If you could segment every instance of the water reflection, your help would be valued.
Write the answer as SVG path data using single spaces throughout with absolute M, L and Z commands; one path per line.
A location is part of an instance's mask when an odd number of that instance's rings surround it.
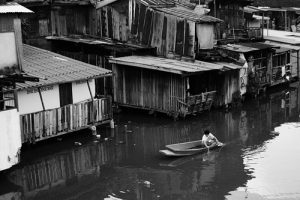
M 298 191 L 300 180 L 294 175 L 298 172 L 300 162 L 296 155 L 300 153 L 300 150 L 296 143 L 298 138 L 296 131 L 292 134 L 290 129 L 286 132 L 275 128 L 282 123 L 299 120 L 299 89 L 292 88 L 281 92 L 272 94 L 261 100 L 251 102 L 242 107 L 231 112 L 216 111 L 182 121 L 175 122 L 171 120 L 159 117 L 154 117 L 139 113 L 131 114 L 121 114 L 115 118 L 117 126 L 114 130 L 102 129 L 102 140 L 98 141 L 84 134 L 74 140 L 48 143 L 41 148 L 36 148 L 23 152 L 21 164 L 6 172 L 1 174 L 0 185 L 0 199 L 6 200 L 15 199 L 111 199 L 116 198 L 132 200 L 164 199 L 168 200 L 219 199 L 275 199 L 277 194 L 281 199 L 300 198 Z M 210 129 L 219 139 L 227 144 L 224 148 L 199 155 L 177 159 L 168 159 L 158 155 L 158 150 L 162 148 L 167 144 L 200 139 L 203 131 L 206 127 Z M 82 142 L 82 146 L 74 146 L 74 141 Z M 271 134 L 273 130 L 280 131 L 280 134 Z

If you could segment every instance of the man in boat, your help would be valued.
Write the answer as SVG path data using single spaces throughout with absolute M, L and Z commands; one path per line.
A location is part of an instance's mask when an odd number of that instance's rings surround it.
M 210 148 L 211 147 L 218 145 L 219 143 L 218 139 L 211 133 L 210 132 L 209 130 L 205 130 L 203 135 L 202 140 L 203 144 L 207 147 L 208 151 Z

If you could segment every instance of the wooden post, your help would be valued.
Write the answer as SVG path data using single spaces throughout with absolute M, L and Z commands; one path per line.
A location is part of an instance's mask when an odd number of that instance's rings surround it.
M 39 86 L 38 89 L 38 90 L 40 98 L 42 105 L 43 111 L 45 111 L 45 108 L 42 96 L 41 91 Z
M 86 80 L 89 91 L 91 99 L 92 101 L 93 99 L 93 97 L 91 89 L 89 84 L 89 80 Z
M 19 70 L 22 71 L 23 55 L 23 44 L 22 40 L 21 25 L 21 20 L 19 18 L 15 18 L 13 22 L 14 24 L 14 30 L 15 36 L 16 48 L 18 63 Z
M 125 105 L 126 101 L 126 86 L 125 73 L 125 69 L 123 66 L 122 70 L 122 74 L 123 84 L 122 83 L 123 87 L 122 89 L 123 93 L 123 102 Z
M 133 22 L 132 18 L 133 14 L 133 5 L 132 7 L 133 0 L 129 0 L 129 10 L 128 15 L 129 13 L 128 20 L 128 24 L 129 30 L 131 33 L 132 24 L 132 20 Z
M 216 0 L 214 0 L 213 4 L 214 2 L 214 17 L 217 17 L 216 14 L 217 16 L 216 11 Z
M 16 107 L 18 112 L 19 110 L 19 106 L 18 99 L 17 90 L 14 90 L 14 97 L 15 109 Z M 15 84 L 15 83 L 14 82 L 14 84 Z
M 288 31 L 287 20 L 287 11 L 285 11 L 285 30 Z
M 3 100 L 4 100 L 3 93 L 3 88 L 1 84 L 0 86 L 0 111 L 4 110 L 4 106 L 5 104 Z
M 300 78 L 300 74 L 299 63 L 299 49 L 297 52 L 297 68 L 298 80 Z

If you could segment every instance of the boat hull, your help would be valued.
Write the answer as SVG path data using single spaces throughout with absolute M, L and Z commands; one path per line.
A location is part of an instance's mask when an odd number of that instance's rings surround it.
M 196 140 L 198 141 L 193 141 L 189 142 L 166 145 L 166 149 L 162 150 L 159 151 L 159 153 L 165 156 L 175 157 L 188 156 L 200 153 L 207 152 L 207 148 L 203 145 L 201 140 Z M 210 150 L 216 149 L 224 146 L 224 144 L 220 142 L 219 143 L 214 145 L 210 147 Z

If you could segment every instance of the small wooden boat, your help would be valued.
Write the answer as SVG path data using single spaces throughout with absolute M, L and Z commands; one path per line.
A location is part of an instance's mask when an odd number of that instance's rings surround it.
M 181 143 L 166 145 L 166 149 L 158 151 L 163 155 L 168 156 L 178 157 L 183 156 L 188 156 L 200 153 L 207 152 L 207 148 L 203 145 L 202 140 L 196 140 L 198 141 L 193 141 Z M 214 145 L 210 147 L 210 150 L 216 149 L 224 146 L 224 144 L 220 142 L 219 143 Z

